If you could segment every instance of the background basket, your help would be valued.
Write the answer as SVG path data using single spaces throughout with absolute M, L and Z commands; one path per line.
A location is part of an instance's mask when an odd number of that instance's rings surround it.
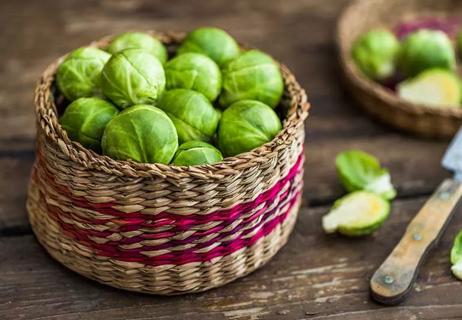
M 447 0 L 357 0 L 347 7 L 339 20 L 337 30 L 337 42 L 341 67 L 349 90 L 362 108 L 376 118 L 394 127 L 425 137 L 451 138 L 462 124 L 462 108 L 434 108 L 401 100 L 392 92 L 363 75 L 354 63 L 351 57 L 351 45 L 363 33 L 373 28 L 380 27 L 387 27 L 391 28 L 403 21 L 415 19 L 417 17 L 434 16 L 443 16 L 458 17 L 462 24 L 462 1 Z
M 303 123 L 309 107 L 305 93 L 285 66 L 281 66 L 285 83 L 285 92 L 281 105 L 285 117 L 282 130 L 274 140 L 250 152 L 226 159 L 219 164 L 190 167 L 178 167 L 159 164 L 142 164 L 129 161 L 118 161 L 99 155 L 75 142 L 71 142 L 58 123 L 57 116 L 62 99 L 54 90 L 54 75 L 62 57 L 47 68 L 36 89 L 37 143 L 36 160 L 29 186 L 27 206 L 32 227 L 39 241 L 54 258 L 74 271 L 105 284 L 129 290 L 159 294 L 174 294 L 200 291 L 219 286 L 245 275 L 266 263 L 286 242 L 296 220 L 302 194 L 304 127 Z M 154 33 L 173 51 L 184 35 L 179 33 Z M 111 38 L 106 38 L 90 45 L 104 47 Z

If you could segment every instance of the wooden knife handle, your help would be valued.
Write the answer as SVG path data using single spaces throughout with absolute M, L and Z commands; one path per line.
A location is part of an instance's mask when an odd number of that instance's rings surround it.
M 411 290 L 420 266 L 424 260 L 425 256 L 436 243 L 450 219 L 459 200 L 462 196 L 462 183 L 451 179 L 447 179 L 441 184 L 437 190 L 414 218 L 408 226 L 404 235 L 398 244 L 372 277 L 370 283 L 371 297 L 380 303 L 393 305 L 401 302 Z

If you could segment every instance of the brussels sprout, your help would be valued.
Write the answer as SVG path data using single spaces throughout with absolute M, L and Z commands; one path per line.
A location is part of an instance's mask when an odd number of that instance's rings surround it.
M 393 199 L 396 195 L 396 191 L 391 183 L 390 173 L 385 169 L 381 167 L 379 161 L 374 156 L 358 150 L 351 150 L 340 153 L 336 158 L 336 167 L 341 181 L 347 191 L 352 192 L 350 191 L 364 190 L 375 193 L 386 199 Z
M 102 87 L 104 95 L 113 101 L 118 107 L 123 109 L 135 104 L 154 103 L 163 92 L 165 85 L 165 77 L 164 70 L 158 59 L 146 51 L 141 49 L 126 49 L 112 56 L 103 69 L 102 74 Z
M 80 48 L 74 51 L 69 55 L 65 59 L 59 66 L 57 71 L 56 78 L 57 85 L 61 93 L 69 100 L 74 100 L 81 97 L 88 97 L 98 93 L 100 89 L 100 82 L 101 72 L 106 62 L 110 59 L 111 55 L 104 51 L 96 48 L 88 47 Z
M 423 72 L 414 78 L 401 82 L 397 87 L 398 96 L 405 100 L 415 103 L 421 103 L 426 105 L 435 107 L 454 106 L 459 106 L 462 98 L 460 81 L 453 72 L 440 69 L 431 69 Z
M 167 82 L 167 89 L 181 88 L 194 90 L 199 92 L 206 96 L 210 101 L 214 101 L 218 96 L 221 89 L 222 81 L 220 69 L 214 61 L 205 55 L 194 53 L 186 53 L 176 57 L 168 62 L 165 67 L 165 70 Z
M 223 160 L 222 155 L 218 149 L 207 143 L 200 141 L 191 141 L 181 144 L 172 162 L 174 165 L 181 166 L 189 166 L 207 164 L 211 164 L 219 162 Z
M 395 35 L 391 32 L 386 30 L 372 30 L 361 36 L 353 45 L 352 50 L 352 57 L 359 69 L 367 76 L 372 79 L 379 80 L 383 80 L 392 76 L 395 70 L 395 62 L 397 54 L 399 50 L 399 42 Z
M 379 228 L 389 216 L 390 210 L 390 206 L 389 202 L 374 193 L 363 191 L 356 191 L 336 201 L 334 205 L 328 214 L 324 216 L 322 220 L 323 228 L 326 233 L 332 233 L 336 232 L 349 236 L 359 236 L 371 234 Z
M 281 129 L 282 125 L 280 120 L 273 109 L 261 102 L 253 100 L 243 100 L 233 104 L 223 112 L 222 116 L 219 123 L 218 136 L 218 146 L 225 156 L 232 156 L 249 151 L 262 145 L 272 140 L 278 133 Z
M 138 32 L 128 32 L 119 35 L 112 40 L 107 49 L 107 51 L 113 54 L 129 48 L 142 49 L 147 51 L 154 55 L 163 65 L 167 61 L 168 57 L 167 50 L 165 46 L 157 39 L 146 33 Z
M 462 229 L 456 236 L 454 240 L 454 243 L 450 253 L 450 261 L 452 265 L 451 270 L 455 277 L 459 278 L 458 279 L 462 280 Z
M 262 102 L 273 108 L 279 103 L 284 89 L 283 79 L 278 64 L 268 55 L 257 50 L 251 50 L 241 54 L 240 56 L 226 64 L 223 69 L 223 90 L 219 100 L 221 106 L 225 108 L 237 101 L 246 99 L 257 100 Z
M 102 142 L 102 149 L 104 154 L 114 159 L 125 160 L 130 159 L 139 162 L 168 164 L 172 159 L 178 147 L 178 136 L 174 124 L 166 114 L 161 110 L 155 107 L 148 105 L 136 105 L 124 110 L 109 122 L 103 135 Z
M 110 103 L 102 99 L 94 97 L 89 98 L 80 98 L 72 102 L 66 109 L 63 115 L 60 117 L 59 122 L 66 131 L 70 139 L 81 143 L 84 147 L 92 149 L 99 152 L 101 148 L 101 138 L 105 128 L 109 121 L 118 113 L 118 109 Z
M 237 43 L 228 33 L 221 29 L 208 27 L 209 28 L 198 28 L 189 33 L 181 45 L 178 50 L 178 54 L 188 53 L 191 52 L 200 53 L 206 55 L 216 62 L 220 66 L 229 61 L 237 57 L 240 53 L 240 49 Z
M 455 70 L 456 61 L 454 49 L 450 40 L 446 34 L 440 31 L 425 30 L 421 30 L 411 34 L 403 40 L 398 57 L 398 66 L 401 72 L 406 76 L 412 77 L 427 69 L 436 68 L 451 70 Z
M 186 89 L 174 89 L 164 93 L 159 101 L 157 106 L 165 112 L 173 122 L 177 130 L 180 144 L 181 143 L 193 140 L 210 141 L 215 133 L 217 128 L 220 117 L 220 112 L 214 108 L 210 102 L 205 96 L 198 92 Z

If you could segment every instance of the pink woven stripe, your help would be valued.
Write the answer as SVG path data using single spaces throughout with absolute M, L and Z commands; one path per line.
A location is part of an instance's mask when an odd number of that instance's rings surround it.
M 71 200 L 74 206 L 90 209 L 113 218 L 96 219 L 84 218 L 80 216 L 71 216 L 57 207 L 47 204 L 47 211 L 50 217 L 58 223 L 66 235 L 76 240 L 81 244 L 91 248 L 99 255 L 113 258 L 117 260 L 139 262 L 155 266 L 167 264 L 183 264 L 195 261 L 209 261 L 213 258 L 230 254 L 245 247 L 250 246 L 263 237 L 267 235 L 286 219 L 288 214 L 300 197 L 301 184 L 296 180 L 297 176 L 302 174 L 303 152 L 287 175 L 268 190 L 260 195 L 253 201 L 237 205 L 229 209 L 216 211 L 206 215 L 194 214 L 186 216 L 164 212 L 155 215 L 143 214 L 138 212 L 126 213 L 113 209 L 113 203 L 97 204 L 90 203 L 81 197 L 73 197 L 69 190 L 57 184 L 49 172 L 45 176 L 46 183 Z M 93 225 L 100 225 L 110 223 L 115 226 L 109 231 L 99 231 L 80 227 L 73 223 L 65 223 L 70 220 Z M 115 241 L 109 240 L 114 233 L 138 230 L 149 230 L 138 236 L 128 237 Z M 193 228 L 211 222 L 219 222 L 216 226 L 203 230 L 197 230 Z M 135 245 L 145 240 L 160 240 L 159 245 Z M 194 230 L 193 234 L 185 238 L 178 237 L 182 232 Z M 229 226 L 237 219 L 241 219 L 240 223 L 229 231 Z M 217 235 L 205 241 L 204 237 L 213 234 Z M 135 246 L 127 249 L 122 246 L 131 244 Z M 157 250 L 155 258 L 148 256 Z M 183 245 L 186 249 L 174 249 Z M 244 216 L 250 211 L 252 215 Z M 278 206 L 272 207 L 275 202 Z

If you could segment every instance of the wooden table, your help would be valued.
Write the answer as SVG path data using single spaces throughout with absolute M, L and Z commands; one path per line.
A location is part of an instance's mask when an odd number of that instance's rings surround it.
M 406 303 L 395 307 L 385 307 L 373 303 L 368 296 L 368 279 L 399 239 L 409 221 L 433 190 L 448 174 L 438 165 L 447 143 L 413 138 L 377 123 L 361 113 L 345 92 L 340 82 L 333 38 L 335 22 L 347 0 L 225 1 L 103 0 L 33 0 L 29 1 L 1 0 L 0 5 L 0 240 L 0 319 L 248 319 L 449 319 L 462 318 L 462 285 L 450 275 L 448 253 L 455 233 L 462 228 L 462 215 L 457 215 L 423 269 L 411 297 Z M 32 96 L 35 82 L 46 65 L 61 54 L 107 34 L 132 29 L 187 30 L 204 25 L 215 25 L 225 28 L 240 40 L 265 50 L 290 67 L 307 90 L 313 108 L 307 124 L 306 167 L 304 202 L 297 225 L 288 244 L 267 266 L 244 278 L 228 285 L 205 293 L 175 297 L 161 297 L 130 293 L 100 285 L 73 273 L 52 260 L 37 243 L 28 224 L 25 207 L 26 186 L 30 169 L 34 159 L 34 121 Z M 375 154 L 391 171 L 400 196 L 394 203 L 392 216 L 377 233 L 367 238 L 355 239 L 324 235 L 321 229 L 321 217 L 343 192 L 336 176 L 333 163 L 336 153 L 348 148 L 359 148 Z

